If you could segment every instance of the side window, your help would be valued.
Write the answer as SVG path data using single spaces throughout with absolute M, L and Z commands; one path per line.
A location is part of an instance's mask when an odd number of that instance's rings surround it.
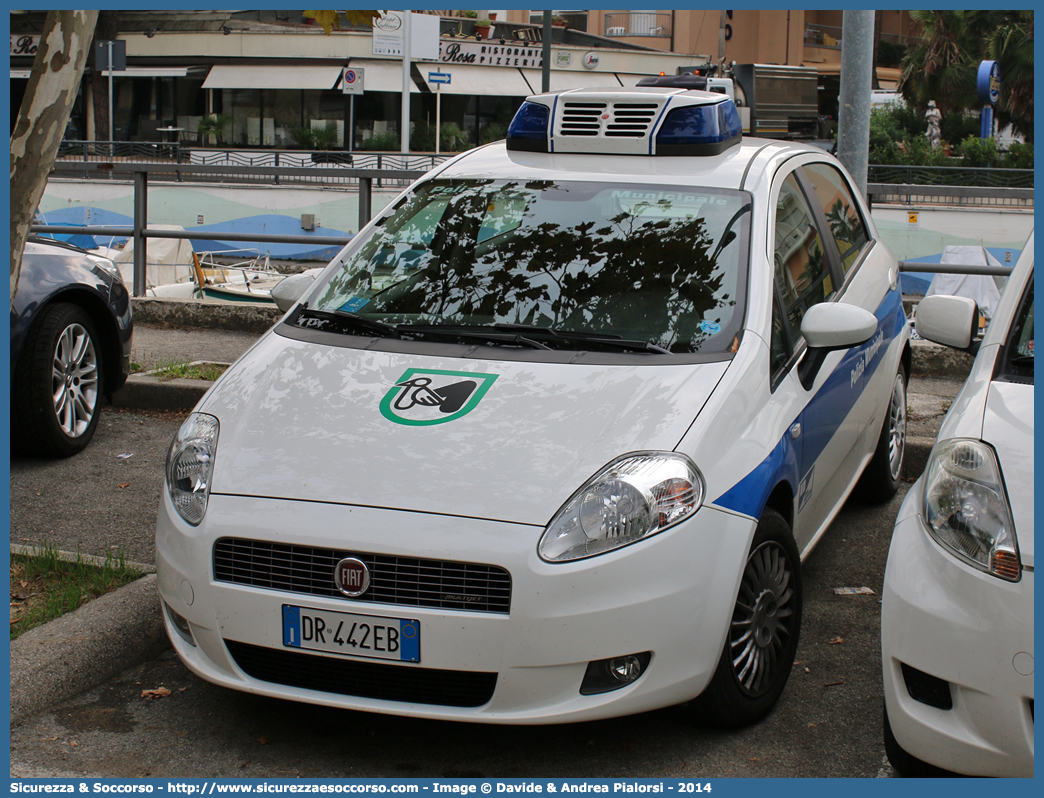
M 784 306 L 782 310 L 793 341 L 798 339 L 801 321 L 808 308 L 831 297 L 835 292 L 832 277 L 826 261 L 823 243 L 810 208 L 793 175 L 786 178 L 776 202 L 775 228 L 775 279 Z
M 805 173 L 813 188 L 815 196 L 821 204 L 832 235 L 837 244 L 842 270 L 845 275 L 858 260 L 860 254 L 869 240 L 869 235 L 850 190 L 841 172 L 831 165 L 823 163 L 816 163 L 803 166 Z

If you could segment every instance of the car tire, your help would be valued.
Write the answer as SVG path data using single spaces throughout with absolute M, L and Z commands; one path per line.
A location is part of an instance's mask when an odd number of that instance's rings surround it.
M 892 499 L 902 482 L 902 471 L 907 433 L 907 379 L 904 367 L 900 366 L 893 383 L 885 418 L 874 454 L 867 466 L 860 481 L 860 492 L 866 500 L 876 503 L 884 503 Z
M 761 719 L 771 711 L 781 695 L 789 676 L 796 654 L 800 631 L 802 608 L 802 580 L 797 547 L 788 524 L 778 512 L 766 508 L 759 522 L 743 572 L 726 639 L 714 676 L 705 691 L 690 704 L 695 719 L 702 724 L 720 727 L 736 727 L 748 725 Z
M 61 302 L 44 309 L 26 336 L 14 376 L 12 400 L 12 442 L 16 450 L 29 454 L 60 457 L 67 457 L 82 451 L 92 439 L 97 426 L 101 407 L 103 368 L 103 348 L 94 323 L 86 311 L 76 305 Z
M 893 733 L 888 717 L 887 708 L 885 708 L 883 724 L 885 751 L 889 761 L 895 771 L 905 777 L 929 778 L 948 777 L 954 777 L 958 775 L 925 762 L 913 756 L 900 746 Z

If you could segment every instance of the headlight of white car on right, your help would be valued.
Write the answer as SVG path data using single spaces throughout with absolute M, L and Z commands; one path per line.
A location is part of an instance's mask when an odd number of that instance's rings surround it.
M 936 541 L 960 559 L 981 570 L 1014 583 L 1021 578 L 1021 563 L 1010 509 L 996 456 L 991 447 L 979 441 L 967 439 L 952 439 L 939 442 L 933 451 L 926 473 L 924 492 L 924 517 L 929 531 Z

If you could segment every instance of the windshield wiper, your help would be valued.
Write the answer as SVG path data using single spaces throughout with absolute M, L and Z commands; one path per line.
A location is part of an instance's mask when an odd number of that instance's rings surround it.
M 642 351 L 663 354 L 671 354 L 670 351 L 648 341 L 640 341 L 626 340 L 617 335 L 575 331 L 556 330 L 550 327 L 505 323 L 496 323 L 493 328 L 514 331 L 530 331 L 542 333 L 561 340 L 583 341 L 601 344 L 621 349 Z
M 495 332 L 485 332 L 485 330 L 496 330 L 497 326 L 456 324 L 426 324 L 406 323 L 398 325 L 395 329 L 401 333 L 422 335 L 431 334 L 453 337 L 475 339 L 494 344 L 515 344 L 543 350 L 550 350 L 551 347 L 521 335 L 499 334 Z
M 367 318 L 352 312 L 338 309 L 327 311 L 310 308 L 305 304 L 302 308 L 299 318 L 305 316 L 341 324 L 352 329 L 374 333 L 382 337 L 401 338 L 401 333 L 396 327 L 379 321 Z

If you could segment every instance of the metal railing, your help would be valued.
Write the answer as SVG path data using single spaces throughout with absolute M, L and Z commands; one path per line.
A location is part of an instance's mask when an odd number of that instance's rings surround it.
M 148 178 L 150 174 L 180 180 L 203 176 L 210 180 L 231 179 L 238 183 L 252 177 L 255 183 L 260 180 L 289 180 L 304 176 L 320 180 L 324 178 L 351 179 L 359 184 L 359 228 L 368 223 L 372 215 L 372 185 L 374 181 L 410 182 L 424 175 L 422 171 L 315 166 L 309 167 L 275 167 L 253 166 L 248 168 L 225 166 L 208 166 L 172 163 L 123 163 L 119 168 L 132 174 L 134 185 L 134 219 L 131 227 L 32 225 L 30 232 L 50 234 L 78 234 L 127 237 L 134 240 L 134 277 L 132 289 L 133 296 L 144 296 L 146 291 L 146 242 L 148 238 L 162 238 L 281 243 L 306 243 L 320 247 L 347 243 L 348 238 L 329 236 L 304 236 L 159 230 L 149 229 L 147 225 Z M 78 175 L 85 173 L 104 174 L 113 170 L 114 164 L 106 162 L 81 163 L 56 161 L 52 174 Z
M 868 182 L 880 184 L 983 187 L 1006 188 L 1032 188 L 1034 184 L 1034 169 L 982 168 L 935 166 L 911 166 L 870 164 L 868 168 Z
M 1029 188 L 902 184 L 867 182 L 867 197 L 871 205 L 886 203 L 925 206 L 953 206 L 1013 210 L 1032 210 L 1034 206 L 1034 189 Z
M 672 34 L 672 21 L 671 14 L 648 12 L 622 12 L 618 13 L 607 13 L 604 18 L 605 37 L 620 37 L 635 36 L 665 38 L 670 38 Z
M 339 169 L 398 170 L 423 173 L 452 157 L 452 154 L 411 154 L 334 150 L 303 151 L 299 150 L 253 150 L 238 148 L 211 149 L 187 146 L 179 142 L 165 143 L 133 142 L 106 142 L 65 140 L 60 146 L 57 159 L 59 163 L 106 164 L 110 164 L 107 177 L 131 172 L 123 166 L 129 164 L 181 164 L 192 166 L 242 167 L 252 170 L 257 167 L 285 167 L 311 170 L 322 167 Z M 357 178 L 350 178 L 342 173 L 324 172 L 324 178 L 333 183 L 356 182 Z M 309 171 L 285 176 L 297 182 L 316 182 L 317 176 Z M 176 180 L 191 179 L 192 172 L 179 172 Z M 272 182 L 279 183 L 280 179 L 274 177 Z

